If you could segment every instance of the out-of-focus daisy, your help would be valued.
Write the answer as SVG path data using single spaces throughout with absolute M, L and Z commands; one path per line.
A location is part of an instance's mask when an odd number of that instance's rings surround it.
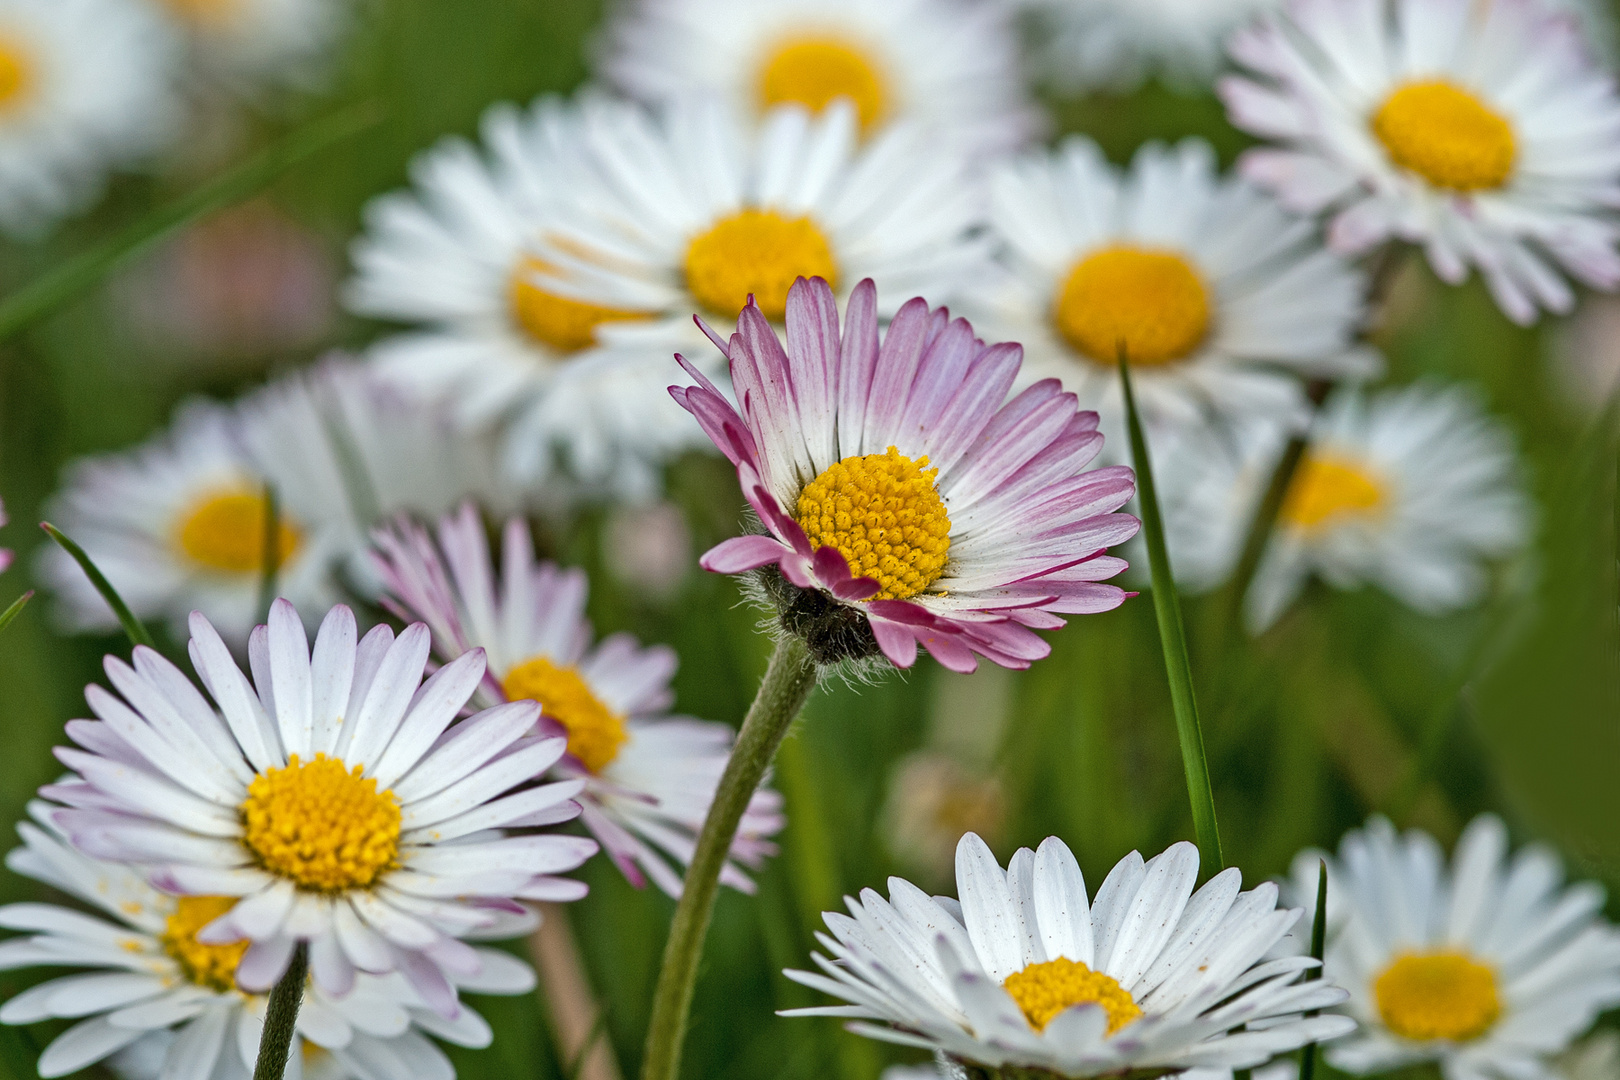
M 13 558 L 13 553 L 10 549 L 0 548 L 0 572 L 2 572 L 10 566 Z M 8 521 L 4 508 L 3 501 L 0 501 L 0 527 L 4 527 Z
M 949 879 L 958 840 L 967 832 L 989 837 L 993 843 L 999 839 L 1005 816 L 1005 796 L 998 776 L 966 767 L 949 754 L 935 750 L 920 750 L 904 757 L 893 770 L 884 816 L 886 842 L 893 855 L 928 887 Z
M 1598 289 L 1620 286 L 1620 228 L 1610 211 L 1620 203 L 1620 106 L 1611 77 L 1590 59 L 1576 21 L 1536 0 L 1435 0 L 1421 4 L 1388 0 L 1297 0 L 1282 13 L 1235 35 L 1231 54 L 1254 75 L 1222 79 L 1220 89 L 1236 125 L 1283 145 L 1246 152 L 1240 169 L 1303 213 L 1331 212 L 1328 240 L 1339 251 L 1358 254 L 1392 238 L 1421 244 L 1438 276 L 1456 284 L 1476 265 L 1499 305 L 1515 322 L 1530 323 L 1540 307 L 1560 313 L 1571 309 L 1575 294 L 1558 270 Z
M 1341 924 L 1328 939 L 1326 976 L 1351 992 L 1344 1010 L 1361 1024 L 1356 1035 L 1327 1048 L 1329 1063 L 1354 1073 L 1384 1072 L 1419 1062 L 1437 1061 L 1446 1080 L 1555 1077 L 1547 1058 L 1566 1049 L 1604 1011 L 1620 1003 L 1620 933 L 1601 918 L 1604 890 L 1589 882 L 1563 887 L 1561 862 L 1549 848 L 1531 844 L 1509 858 L 1507 831 L 1495 815 L 1480 815 L 1464 830 L 1448 869 L 1438 842 L 1418 829 L 1400 835 L 1380 816 L 1342 838 L 1337 859 L 1329 855 L 1329 902 Z M 1308 852 L 1296 860 L 1295 891 L 1300 901 L 1314 904 L 1318 853 Z
M 23 236 L 37 235 L 60 217 L 86 207 L 99 193 L 107 169 L 134 163 L 154 151 L 172 134 L 178 115 L 169 77 L 175 49 L 160 22 L 133 0 L 0 0 L 0 230 Z
M 505 528 L 499 577 L 492 568 L 484 528 L 472 506 L 439 522 L 437 547 L 424 528 L 405 522 L 377 533 L 377 571 L 387 585 L 384 603 L 403 618 L 423 620 L 432 628 L 436 652 L 448 663 L 476 648 L 485 652 L 489 667 L 477 695 L 482 705 L 529 699 L 541 703 L 543 732 L 566 736 L 568 752 L 554 772 L 582 783 L 583 820 L 624 874 L 639 887 L 648 878 L 671 895 L 679 895 L 683 878 L 669 863 L 687 864 L 730 751 L 733 734 L 725 725 L 669 715 L 677 656 L 666 646 L 643 647 L 628 634 L 615 634 L 593 645 L 591 627 L 584 614 L 588 583 L 583 572 L 536 561 L 527 524 L 514 518 Z M 768 838 L 783 826 L 780 796 L 766 788 L 753 796 L 731 848 L 732 859 L 756 867 L 774 848 Z M 736 866 L 727 865 L 721 880 L 750 892 L 752 884 Z
M 140 0 L 170 21 L 179 35 L 188 42 L 193 66 L 209 81 L 251 94 L 267 86 L 309 87 L 319 78 L 335 43 L 351 18 L 350 0 Z
M 1222 65 L 1224 41 L 1229 32 L 1260 12 L 1277 6 L 1280 0 L 1017 0 L 1018 6 L 1030 12 L 1038 44 L 1037 63 L 1043 76 L 1068 92 L 1099 89 L 1122 91 L 1134 88 L 1146 77 L 1158 75 L 1177 87 L 1207 86 Z
M 737 468 L 741 487 L 766 533 L 727 539 L 701 558 L 704 568 L 725 574 L 759 570 L 783 631 L 803 637 L 817 662 L 883 654 L 899 668 L 914 664 L 919 643 L 951 670 L 973 671 L 977 653 L 1007 667 L 1022 668 L 1051 651 L 1034 630 L 1061 627 L 1062 616 L 1117 608 L 1126 593 L 1102 582 L 1124 570 L 1124 562 L 1103 553 L 1137 532 L 1137 520 L 1116 512 L 1134 493 L 1134 476 L 1122 466 L 1082 472 L 1102 447 L 1096 413 L 1078 412 L 1075 398 L 1048 379 L 1007 400 L 1022 357 L 1017 344 L 984 345 L 967 322 L 916 298 L 904 304 L 879 341 L 876 291 L 870 279 L 854 288 L 841 332 L 833 290 L 820 278 L 796 283 L 787 300 L 787 348 L 753 301 L 743 310 L 726 351 L 740 412 L 695 366 L 681 362 L 700 385 L 671 390 Z
M 798 104 L 816 113 L 840 97 L 854 104 L 862 131 L 868 135 L 897 120 L 917 121 L 930 127 L 934 136 L 971 151 L 1002 151 L 1026 142 L 1040 124 L 1025 94 L 1018 66 L 1018 43 L 1005 6 L 960 0 L 905 0 L 876 4 L 861 0 L 641 0 L 626 6 L 610 29 L 602 61 L 603 74 L 625 92 L 648 103 L 665 104 L 706 91 L 721 94 L 742 114 L 762 115 L 781 104 Z
M 957 900 L 929 895 L 903 879 L 891 877 L 888 901 L 869 888 L 848 902 L 851 915 L 824 914 L 831 935 L 817 934 L 830 956 L 814 955 L 821 972 L 788 971 L 789 978 L 847 1001 L 849 1005 L 793 1010 L 786 1015 L 828 1015 L 852 1018 L 851 1030 L 871 1037 L 939 1051 L 951 1059 L 981 1067 L 1044 1070 L 1066 1078 L 1180 1070 L 1191 1066 L 1250 1067 L 1309 1042 L 1343 1035 L 1355 1026 L 1347 1017 L 1301 1015 L 1345 1001 L 1345 991 L 1327 981 L 1299 981 L 1317 963 L 1308 957 L 1264 958 L 1302 912 L 1276 908 L 1277 887 L 1269 882 L 1241 893 L 1241 871 L 1227 868 L 1194 893 L 1199 858 L 1193 845 L 1180 842 L 1147 862 L 1135 851 L 1116 865 L 1090 903 L 1082 875 L 1070 850 L 1056 837 L 1017 852 L 1004 872 L 979 836 L 967 834 L 956 849 Z
M 1109 165 L 1095 144 L 1075 136 L 1058 147 L 1006 163 L 993 173 L 991 218 L 1008 270 L 1001 287 L 985 294 L 985 331 L 1024 344 L 1027 375 L 1059 377 L 1089 407 L 1101 409 L 1104 432 L 1123 441 L 1122 403 L 1116 371 L 1119 348 L 1127 350 L 1144 419 L 1159 426 L 1184 426 L 1212 416 L 1302 416 L 1304 400 L 1299 378 L 1369 374 L 1378 367 L 1378 356 L 1351 343 L 1363 315 L 1364 276 L 1320 245 L 1313 222 L 1285 212 L 1273 199 L 1239 179 L 1217 177 L 1213 150 L 1201 140 L 1143 147 L 1126 174 Z
M 297 611 L 281 599 L 249 640 L 251 684 L 207 620 L 194 615 L 189 653 L 213 706 L 177 668 L 150 649 L 136 648 L 133 667 L 109 656 L 104 668 L 121 697 L 93 685 L 86 696 L 99 721 L 71 721 L 67 735 L 79 745 L 56 752 L 76 776 L 41 791 L 66 806 L 54 818 L 84 853 L 144 867 L 155 886 L 178 895 L 227 897 L 198 936 L 205 945 L 250 941 L 234 971 L 237 982 L 252 993 L 267 990 L 280 978 L 297 943 L 308 943 L 311 977 L 324 992 L 341 998 L 354 986 L 357 972 L 400 973 L 432 1010 L 452 1021 L 458 1014 L 455 979 L 477 979 L 483 961 L 461 938 L 496 927 L 505 915 L 524 911 L 516 900 L 569 900 L 584 895 L 581 883 L 554 875 L 576 868 L 597 849 L 590 839 L 544 832 L 509 832 L 566 821 L 578 814 L 579 781 L 533 785 L 565 750 L 565 740 L 534 735 L 539 706 L 525 700 L 483 711 L 451 727 L 484 675 L 484 654 L 475 650 L 422 681 L 431 642 L 428 628 L 417 623 L 398 635 L 380 625 L 359 639 L 351 610 L 335 606 L 322 623 L 312 653 Z
M 1465 388 L 1419 385 L 1370 395 L 1347 390 L 1330 399 L 1310 434 L 1310 446 L 1294 478 L 1244 604 L 1251 630 L 1268 627 L 1289 605 L 1312 574 L 1343 590 L 1373 583 L 1421 612 L 1439 613 L 1467 606 L 1483 595 L 1488 581 L 1486 562 L 1512 554 L 1526 540 L 1531 512 L 1520 486 L 1514 443 L 1508 432 L 1484 413 L 1476 397 Z M 1229 451 L 1211 448 L 1177 489 L 1181 493 L 1168 517 L 1194 579 L 1214 584 L 1228 574 L 1285 440 L 1282 430 L 1253 430 Z
M 625 505 L 614 508 L 604 522 L 601 541 L 601 555 L 606 568 L 622 583 L 631 587 L 632 594 L 662 602 L 674 598 L 694 567 L 691 532 L 681 507 L 671 502 L 662 501 L 646 505 Z
M 172 429 L 135 450 L 81 460 L 69 468 L 64 485 L 46 515 L 85 550 L 138 618 L 165 618 L 180 636 L 191 611 L 200 611 L 235 643 L 242 643 L 260 615 L 257 607 L 266 559 L 266 476 L 236 438 L 237 414 L 214 404 L 194 403 L 180 410 Z M 278 513 L 277 582 L 279 591 L 299 605 L 321 606 L 335 599 L 328 567 L 344 543 L 340 528 L 325 516 L 309 517 L 282 498 Z M 116 618 L 74 561 L 53 545 L 41 551 L 40 576 L 57 597 L 59 617 L 74 629 L 115 629 Z
M 588 482 L 636 494 L 654 487 L 658 463 L 702 437 L 663 391 L 672 350 L 614 351 L 602 349 L 602 331 L 621 321 L 654 316 L 656 308 L 597 303 L 562 294 L 538 280 L 548 265 L 534 247 L 555 225 L 558 201 L 590 191 L 589 149 L 602 132 L 645 124 L 638 107 L 589 97 L 574 103 L 543 97 L 525 114 L 504 103 L 488 110 L 482 123 L 484 154 L 457 137 L 421 155 L 411 166 L 417 191 L 383 196 L 367 207 L 367 232 L 352 248 L 357 273 L 347 290 L 348 305 L 359 313 L 422 326 L 373 345 L 371 355 L 389 380 L 423 398 L 448 401 L 459 424 L 472 429 L 509 421 L 506 463 L 510 472 L 526 482 L 546 480 L 558 469 Z
M 14 996 L 0 1010 L 0 1022 L 18 1025 L 60 1017 L 79 1021 L 47 1045 L 37 1067 L 41 1077 L 65 1076 L 109 1057 L 117 1074 L 136 1080 L 232 1080 L 252 1074 L 268 998 L 239 990 L 232 975 L 248 943 L 210 944 L 198 940 L 199 931 L 232 906 L 233 897 L 171 896 L 152 888 L 131 868 L 85 856 L 68 846 L 49 816 L 55 808 L 36 802 L 29 807 L 37 822 L 18 825 L 25 844 L 9 853 L 6 865 L 100 909 L 96 916 L 50 903 L 19 903 L 0 908 L 0 926 L 31 934 L 0 943 L 0 969 L 71 965 L 88 971 L 48 980 Z M 446 1080 L 454 1074 L 447 1058 L 422 1032 L 465 1046 L 488 1046 L 492 1031 L 476 1012 L 464 1008 L 453 1021 L 439 1017 L 399 976 L 358 975 L 350 993 L 336 997 L 311 984 L 306 990 L 291 1050 L 309 1080 L 365 1080 L 382 1075 L 407 1080 Z M 479 948 L 480 973 L 458 986 L 475 992 L 517 994 L 534 988 L 530 969 L 504 952 Z M 522 932 L 525 920 L 514 916 L 509 930 Z

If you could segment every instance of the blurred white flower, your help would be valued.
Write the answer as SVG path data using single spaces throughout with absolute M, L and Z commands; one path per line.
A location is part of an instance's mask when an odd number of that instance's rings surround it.
M 606 519 L 602 537 L 602 557 L 609 570 L 618 580 L 639 590 L 655 600 L 666 600 L 674 595 L 696 566 L 690 530 L 680 506 L 667 502 L 615 507 Z
M 883 818 L 885 840 L 890 851 L 909 873 L 930 887 L 949 881 L 957 844 L 964 834 L 971 832 L 986 838 L 992 845 L 999 843 L 1005 814 L 1005 797 L 998 777 L 970 770 L 946 753 L 924 749 L 901 758 L 892 771 Z
M 194 72 L 203 81 L 195 88 L 199 94 L 211 94 L 217 84 L 252 97 L 268 88 L 290 87 L 308 89 L 318 84 L 331 59 L 332 50 L 353 18 L 352 0 L 138 0 L 170 23 L 175 33 L 187 43 Z

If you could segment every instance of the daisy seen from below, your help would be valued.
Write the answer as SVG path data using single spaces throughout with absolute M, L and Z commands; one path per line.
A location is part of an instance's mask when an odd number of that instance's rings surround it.
M 37 801 L 29 807 L 35 821 L 18 825 L 24 843 L 6 857 L 9 869 L 52 886 L 99 910 L 92 914 L 54 903 L 19 903 L 0 907 L 0 926 L 27 934 L 0 943 L 0 969 L 64 965 L 89 970 L 45 981 L 10 998 L 0 1010 L 0 1023 L 25 1024 L 53 1018 L 78 1021 L 47 1045 L 37 1065 L 41 1077 L 63 1076 L 105 1059 L 118 1075 L 134 1080 L 247 1080 L 256 1061 L 268 998 L 238 989 L 232 975 L 248 943 L 205 944 L 197 933 L 233 904 L 232 897 L 168 895 L 153 888 L 132 868 L 87 857 L 70 847 L 50 817 L 55 808 Z M 455 1075 L 449 1061 L 423 1032 L 463 1046 L 482 1047 L 492 1040 L 490 1028 L 474 1010 L 464 1008 L 453 1021 L 437 1016 L 401 978 L 360 974 L 351 992 L 338 998 L 313 985 L 307 986 L 292 1050 L 306 1080 L 449 1080 Z M 533 989 L 535 976 L 527 966 L 497 949 L 480 948 L 480 973 L 457 986 L 482 993 L 519 994 Z M 513 916 L 515 934 L 532 921 Z
M 376 570 L 386 583 L 384 603 L 402 618 L 423 620 L 433 631 L 436 653 L 447 663 L 478 647 L 485 651 L 488 667 L 475 699 L 484 706 L 527 699 L 540 702 L 543 731 L 567 736 L 568 752 L 553 769 L 557 776 L 582 781 L 583 822 L 630 881 L 639 887 L 649 878 L 671 896 L 681 894 L 681 867 L 687 864 L 731 748 L 733 733 L 726 725 L 668 714 L 675 698 L 669 684 L 678 660 L 667 646 L 644 647 L 628 634 L 614 634 L 595 644 L 584 613 L 588 584 L 584 572 L 536 561 L 527 525 L 516 518 L 505 525 L 499 576 L 491 565 L 483 523 L 470 505 L 438 523 L 437 542 L 422 528 L 406 521 L 376 533 Z M 764 788 L 752 795 L 720 880 L 748 892 L 754 886 L 735 863 L 756 868 L 775 849 L 769 838 L 784 825 L 779 794 Z
M 485 710 L 451 726 L 484 675 L 484 655 L 477 649 L 422 680 L 431 642 L 427 627 L 415 623 L 399 635 L 380 625 L 358 640 L 354 615 L 341 605 L 327 613 L 311 650 L 293 605 L 279 599 L 249 640 L 250 682 L 206 619 L 193 616 L 190 655 L 214 705 L 159 653 L 138 646 L 131 666 L 108 656 L 105 671 L 120 696 L 91 685 L 86 697 L 100 721 L 73 721 L 58 756 L 76 775 L 41 790 L 64 807 L 53 818 L 85 854 L 139 866 L 157 888 L 180 896 L 225 896 L 217 916 L 197 932 L 204 945 L 248 941 L 234 972 L 238 985 L 251 992 L 268 991 L 285 971 L 296 945 L 308 943 L 311 978 L 323 992 L 341 998 L 353 988 L 358 973 L 399 973 L 429 1009 L 452 1021 L 459 1013 L 455 982 L 478 979 L 483 961 L 464 938 L 498 928 L 528 900 L 570 901 L 584 895 L 584 885 L 556 875 L 575 868 L 597 850 L 594 840 L 533 830 L 577 817 L 579 781 L 533 784 L 565 752 L 566 740 L 535 734 L 539 706 L 526 700 Z
M 1101 89 L 1119 92 L 1133 89 L 1148 77 L 1156 76 L 1181 89 L 1208 85 L 1222 66 L 1224 40 L 1231 31 L 1259 13 L 1277 7 L 1279 0 L 1017 0 L 1019 7 L 1028 12 L 1035 27 L 1038 44 L 1037 64 L 1041 73 L 1060 88 L 1071 92 Z
M 1327 981 L 1300 981 L 1316 961 L 1298 956 L 1266 960 L 1266 953 L 1302 915 L 1301 909 L 1277 909 L 1277 886 L 1268 882 L 1242 893 L 1240 870 L 1227 868 L 1195 892 L 1197 849 L 1184 841 L 1146 862 L 1135 851 L 1117 864 L 1090 902 L 1081 870 L 1069 849 L 1055 836 L 1015 854 L 1004 872 L 980 837 L 968 832 L 956 848 L 957 899 L 931 896 L 901 878 L 890 878 L 888 900 L 869 888 L 847 902 L 851 915 L 824 913 L 830 934 L 816 935 L 829 956 L 814 955 L 821 972 L 787 971 L 789 978 L 850 1004 L 787 1011 L 784 1015 L 846 1016 L 857 1034 L 940 1052 L 950 1062 L 1009 1076 L 1030 1068 L 1065 1077 L 1160 1074 L 1200 1066 L 1248 1068 L 1309 1042 L 1341 1036 L 1355 1027 L 1347 1016 L 1302 1014 L 1343 1003 L 1347 992 Z
M 1230 52 L 1252 74 L 1224 78 L 1219 87 L 1235 125 L 1281 145 L 1248 150 L 1239 169 L 1301 212 L 1331 214 L 1327 239 L 1336 250 L 1356 255 L 1393 238 L 1421 245 L 1437 275 L 1456 285 L 1476 266 L 1500 308 L 1518 324 L 1534 322 L 1539 308 L 1567 313 L 1576 299 L 1564 273 L 1591 287 L 1612 291 L 1620 282 L 1619 228 L 1612 212 L 1620 202 L 1620 107 L 1612 77 L 1590 58 L 1577 21 L 1537 0 L 1296 0 L 1281 13 L 1235 35 Z
M 349 0 L 138 0 L 168 22 L 176 36 L 187 43 L 192 69 L 206 83 L 222 85 L 251 97 L 275 87 L 312 89 L 317 86 L 333 51 L 352 18 Z
M 914 664 L 919 643 L 951 670 L 973 671 L 976 652 L 1006 667 L 1023 668 L 1050 651 L 1034 630 L 1061 627 L 1061 615 L 1110 611 L 1126 598 L 1122 589 L 1101 583 L 1126 567 L 1104 551 L 1135 534 L 1139 522 L 1117 511 L 1134 493 L 1134 476 L 1123 466 L 1083 471 L 1102 447 L 1096 413 L 1082 412 L 1054 380 L 1041 380 L 1008 401 L 1022 355 L 1017 344 L 984 345 L 968 322 L 917 298 L 904 304 L 879 340 L 877 291 L 869 279 L 854 288 L 841 329 L 833 291 L 824 279 L 798 281 L 787 299 L 786 348 L 756 303 L 744 308 L 730 342 L 712 338 L 727 354 L 740 411 L 697 368 L 681 359 L 699 385 L 671 390 L 736 467 L 742 489 L 765 532 L 728 539 L 702 556 L 704 568 L 727 574 L 765 569 L 759 580 L 776 605 L 780 629 L 802 638 L 818 663 L 882 654 L 898 668 Z
M 1601 917 L 1605 891 L 1592 881 L 1565 886 L 1559 858 L 1543 845 L 1528 845 L 1509 857 L 1507 832 L 1499 818 L 1488 814 L 1473 819 L 1459 840 L 1448 867 L 1438 842 L 1419 829 L 1398 834 L 1388 820 L 1377 816 L 1342 839 L 1337 857 L 1328 856 L 1330 906 L 1335 908 L 1325 959 L 1327 977 L 1348 989 L 1351 998 L 1342 1008 L 1361 1025 L 1355 1035 L 1326 1048 L 1328 1062 L 1353 1074 L 1383 1072 L 1420 1062 L 1437 1061 L 1445 1080 L 1550 1079 L 1557 1074 L 1549 1057 L 1565 1050 L 1603 1012 L 1620 1002 L 1620 934 Z M 1314 902 L 1319 852 L 1304 852 L 1294 861 L 1294 893 L 1301 902 Z
M 135 0 L 0 0 L 0 230 L 21 237 L 37 236 L 62 217 L 85 208 L 100 194 L 107 171 L 136 163 L 162 147 L 173 134 L 179 113 L 170 82 L 175 49 L 163 26 Z
M 1377 353 L 1353 343 L 1363 317 L 1365 282 L 1361 273 L 1319 244 L 1314 223 L 1286 212 L 1273 199 L 1237 178 L 1217 176 L 1213 149 L 1201 140 L 1144 146 L 1125 173 L 1108 164 L 1095 143 L 1075 136 L 1052 151 L 1039 151 L 996 167 L 991 180 L 991 222 L 1006 270 L 1000 285 L 974 301 L 974 314 L 987 332 L 1024 345 L 1026 376 L 1059 378 L 1088 407 L 1100 409 L 1106 434 L 1125 443 L 1117 360 L 1121 344 L 1127 350 L 1143 422 L 1163 430 L 1226 415 L 1304 417 L 1302 379 L 1371 374 L 1381 365 Z
M 1004 151 L 1028 142 L 1042 124 L 1023 90 L 1015 30 L 1004 6 L 951 0 L 899 0 L 882 4 L 848 0 L 641 0 L 626 6 L 609 29 L 600 62 L 603 75 L 630 96 L 659 105 L 704 92 L 719 93 L 744 115 L 763 115 L 776 105 L 797 104 L 817 113 L 839 97 L 853 103 L 862 133 L 868 136 L 900 119 L 928 126 L 934 136 L 970 151 Z
M 531 485 L 570 477 L 628 495 L 655 489 L 659 464 L 702 438 L 663 391 L 669 352 L 603 349 L 605 332 L 622 322 L 654 317 L 658 310 L 580 300 L 545 287 L 539 276 L 550 266 L 535 252 L 535 244 L 554 228 L 559 204 L 590 189 L 589 150 L 601 132 L 645 124 L 639 107 L 584 95 L 574 101 L 545 97 L 523 112 L 504 102 L 485 112 L 480 148 L 458 138 L 446 140 L 413 161 L 414 192 L 383 195 L 366 209 L 367 232 L 352 246 L 356 274 L 346 290 L 347 306 L 361 314 L 416 325 L 416 329 L 379 340 L 367 354 L 385 379 L 419 399 L 443 401 L 463 428 L 508 427 L 502 458 L 510 477 Z

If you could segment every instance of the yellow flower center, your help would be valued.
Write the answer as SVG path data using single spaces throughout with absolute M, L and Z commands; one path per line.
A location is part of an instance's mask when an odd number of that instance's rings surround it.
M 889 111 L 888 83 L 876 61 L 862 49 L 833 35 L 794 37 L 779 43 L 767 56 L 757 78 L 757 96 L 762 109 L 789 103 L 802 105 L 816 113 L 838 98 L 847 98 L 854 104 L 862 131 L 870 132 Z
M 1282 520 L 1306 532 L 1317 531 L 1350 518 L 1368 518 L 1377 516 L 1386 504 L 1385 486 L 1378 477 L 1357 463 L 1330 456 L 1309 455 L 1300 464 L 1280 510 Z
M 234 971 L 251 942 L 245 940 L 223 945 L 199 943 L 196 934 L 204 927 L 230 910 L 237 903 L 237 898 L 220 896 L 183 896 L 178 899 L 176 910 L 168 918 L 160 939 L 164 951 L 179 964 L 182 970 L 193 983 L 218 992 L 227 992 L 235 987 Z
M 1211 323 L 1210 293 L 1196 270 L 1183 256 L 1169 251 L 1121 245 L 1101 249 L 1078 261 L 1063 282 L 1056 298 L 1052 319 L 1069 344 L 1098 365 L 1113 368 L 1123 345 L 1133 366 L 1164 365 L 1187 357 L 1205 340 Z
M 1484 1034 L 1500 1016 L 1501 1007 L 1494 970 L 1461 952 L 1443 950 L 1425 953 L 1409 952 L 1398 956 L 1374 981 L 1373 988 L 1380 1015 L 1388 1028 L 1401 1037 L 1420 1041 L 1437 1040 L 1466 1041 Z
M 936 487 L 938 468 L 929 468 L 926 455 L 914 461 L 890 445 L 886 453 L 847 457 L 826 469 L 804 488 L 797 501 L 796 519 L 814 548 L 830 545 L 843 555 L 854 575 L 878 580 L 881 589 L 871 599 L 904 599 L 920 593 L 940 577 L 946 563 L 951 527 L 947 509 Z
M 687 288 L 704 307 L 722 318 L 736 318 L 751 293 L 765 316 L 776 321 L 784 316 L 788 291 L 797 277 L 824 277 L 836 289 L 837 267 L 829 242 L 818 226 L 808 217 L 788 217 L 771 210 L 745 209 L 725 218 L 691 241 L 684 260 Z
M 181 518 L 175 542 L 186 556 L 207 569 L 231 573 L 255 573 L 263 569 L 266 525 L 266 503 L 262 494 L 245 490 L 221 490 L 201 496 Z M 303 537 L 297 526 L 282 516 L 278 522 L 278 537 L 275 563 L 278 568 L 298 550 Z
M 503 691 L 509 700 L 531 699 L 540 702 L 544 714 L 560 723 L 568 733 L 568 751 L 594 773 L 598 773 L 613 761 L 629 737 L 625 718 L 614 712 L 594 694 L 586 681 L 574 666 L 557 666 L 544 656 L 536 656 L 513 667 L 502 680 Z
M 241 807 L 245 841 L 265 869 L 311 891 L 332 892 L 369 886 L 385 871 L 397 866 L 401 816 L 399 802 L 390 790 L 377 791 L 375 778 L 363 778 L 361 765 L 350 769 L 340 760 L 320 754 L 305 763 L 293 754 L 286 767 L 270 769 L 255 778 Z
M 1421 176 L 1436 187 L 1464 192 L 1497 188 L 1506 183 L 1515 163 L 1517 150 L 1514 132 L 1508 120 L 1480 100 L 1477 96 L 1442 79 L 1409 83 L 1393 91 L 1371 118 L 1371 128 L 1394 163 Z
M 1130 994 L 1112 977 L 1104 973 L 1093 971 L 1085 964 L 1060 957 L 1054 960 L 1033 964 L 1007 978 L 1004 987 L 1021 1009 L 1032 1027 L 1039 1032 L 1057 1015 L 1067 1009 L 1083 1003 L 1095 1003 L 1101 1005 L 1108 1017 L 1107 1034 L 1111 1035 L 1143 1014 Z
M 24 101 L 35 80 L 34 63 L 28 51 L 19 42 L 4 36 L 0 36 L 0 113 L 4 113 Z
M 532 257 L 525 257 L 513 273 L 510 288 L 510 300 L 513 316 L 520 327 L 536 341 L 562 352 L 575 352 L 595 344 L 597 327 L 608 322 L 640 319 L 646 316 L 640 312 L 613 308 L 567 297 L 546 290 L 532 280 L 534 276 L 553 270 L 548 264 Z
M 166 5 L 178 18 L 197 25 L 222 23 L 230 20 L 239 10 L 240 0 L 162 0 Z

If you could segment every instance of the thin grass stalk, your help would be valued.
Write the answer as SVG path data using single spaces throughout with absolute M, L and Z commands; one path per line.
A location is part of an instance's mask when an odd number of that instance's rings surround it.
M 620 1080 L 622 1074 L 606 1032 L 606 1014 L 593 993 L 565 905 L 555 903 L 540 904 L 541 923 L 528 938 L 528 949 L 539 976 L 546 1012 L 566 1075 L 573 1080 Z
M 155 642 L 143 624 L 134 615 L 113 587 L 82 548 L 54 526 L 44 521 L 40 526 L 80 567 L 97 591 L 108 604 L 133 646 L 145 646 L 156 649 Z
M 1328 883 L 1326 859 L 1319 861 L 1319 876 L 1316 905 L 1312 927 L 1310 955 L 1320 963 L 1325 956 L 1326 908 Z M 1302 1049 L 1299 1080 L 1313 1080 L 1317 1056 L 1317 1043 L 1311 1042 Z M 1318 966 L 1304 973 L 1303 981 L 1312 981 L 1322 977 L 1322 967 Z M 1306 1017 L 1317 1014 L 1314 1010 L 1306 1013 Z
M 1118 361 L 1152 584 L 1152 595 L 1165 662 L 1198 847 L 1205 873 L 1216 873 L 1224 866 L 1211 784 L 1196 701 L 1182 615 L 1169 558 L 1148 448 L 1136 405 L 1127 356 L 1122 345 Z
M 264 529 L 261 577 L 257 608 L 259 612 L 266 613 L 275 598 L 280 560 L 280 507 L 277 489 L 273 483 L 266 482 L 264 489 Z
M 790 725 L 797 716 L 817 681 L 817 667 L 803 641 L 787 634 L 778 641 L 758 691 L 741 728 L 701 830 L 671 926 L 653 1002 L 642 1067 L 642 1080 L 676 1080 L 701 956 L 722 871 L 744 813 Z
M 2 631 L 20 614 L 22 610 L 35 595 L 34 590 L 28 590 L 2 612 L 0 612 L 0 631 Z
M 100 244 L 69 259 L 0 301 L 0 342 L 5 341 L 97 284 L 121 265 L 200 218 L 249 198 L 305 159 L 378 123 L 384 114 L 374 102 L 344 109 L 310 122 L 253 157 L 169 205 L 158 208 Z
M 258 1055 L 253 1074 L 253 1080 L 283 1080 L 296 1027 L 296 1021 L 303 997 L 308 970 L 308 944 L 300 941 L 295 947 L 286 972 L 270 993 Z

